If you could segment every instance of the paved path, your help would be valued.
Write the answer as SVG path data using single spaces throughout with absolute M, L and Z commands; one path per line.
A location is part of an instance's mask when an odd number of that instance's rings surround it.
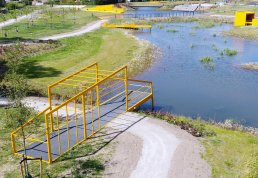
M 51 36 L 40 38 L 42 40 L 56 40 L 68 37 L 77 36 L 93 31 L 101 27 L 101 24 L 105 22 L 107 20 L 97 20 L 99 21 L 92 22 L 81 28 L 71 32 L 64 33 L 58 34 Z

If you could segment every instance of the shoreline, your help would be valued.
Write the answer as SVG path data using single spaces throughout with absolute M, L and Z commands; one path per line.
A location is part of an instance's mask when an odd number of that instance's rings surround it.
M 151 111 L 149 110 L 139 110 L 136 112 L 145 114 L 148 116 L 152 116 L 156 118 L 165 117 L 169 117 L 175 119 L 174 123 L 172 124 L 180 126 L 183 130 L 186 130 L 194 136 L 198 137 L 202 137 L 202 135 L 196 135 L 196 131 L 194 130 L 194 126 L 188 123 L 185 123 L 181 121 L 179 122 L 176 121 L 176 118 L 184 117 L 185 118 L 190 122 L 201 122 L 201 124 L 210 125 L 212 125 L 223 129 L 232 130 L 248 133 L 258 137 L 258 127 L 248 126 L 243 125 L 231 119 L 225 119 L 224 122 L 220 122 L 213 120 L 206 120 L 202 118 L 195 118 L 182 115 L 176 115 L 170 112 Z M 184 125 L 186 124 L 187 126 Z

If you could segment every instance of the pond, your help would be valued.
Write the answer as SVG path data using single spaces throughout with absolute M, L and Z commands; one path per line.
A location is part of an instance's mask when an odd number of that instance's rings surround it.
M 153 81 L 155 102 L 155 109 L 180 115 L 184 115 L 194 117 L 200 117 L 204 119 L 212 119 L 218 121 L 222 121 L 226 119 L 232 119 L 237 120 L 245 125 L 258 127 L 258 72 L 244 70 L 239 67 L 240 64 L 250 62 L 258 62 L 258 42 L 231 37 L 224 37 L 221 32 L 231 29 L 233 25 L 225 24 L 217 25 L 211 28 L 195 28 L 196 22 L 188 23 L 166 23 L 154 24 L 152 32 L 137 33 L 136 36 L 152 43 L 161 49 L 163 54 L 161 58 L 154 63 L 151 67 L 137 77 L 141 79 Z M 227 48 L 237 50 L 238 54 L 233 56 L 221 55 L 221 52 Z M 203 63 L 199 60 L 204 57 L 209 57 L 213 59 L 212 65 Z

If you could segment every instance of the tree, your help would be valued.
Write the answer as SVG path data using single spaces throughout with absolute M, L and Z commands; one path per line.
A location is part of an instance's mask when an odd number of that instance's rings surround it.
M 12 127 L 14 128 L 21 127 L 21 132 L 23 140 L 24 151 L 24 155 L 26 159 L 26 150 L 26 148 L 25 150 L 26 144 L 25 139 L 26 137 L 24 132 L 23 125 L 31 113 L 29 109 L 26 108 L 22 102 L 22 98 L 23 98 L 27 95 L 28 91 L 27 81 L 25 77 L 21 74 L 19 73 L 20 69 L 23 64 L 23 60 L 21 57 L 22 50 L 22 45 L 19 43 L 17 43 L 12 50 L 7 51 L 7 53 L 5 59 L 4 59 L 6 63 L 7 68 L 7 72 L 5 74 L 1 84 L 3 87 L 5 91 L 4 93 L 7 98 L 13 103 L 11 108 L 7 110 L 6 111 L 6 119 L 5 125 L 8 127 Z M 28 165 L 27 160 L 25 160 L 25 174 L 28 178 L 30 175 L 28 169 Z
M 4 7 L 6 3 L 6 1 L 4 0 L 0 0 L 0 7 Z

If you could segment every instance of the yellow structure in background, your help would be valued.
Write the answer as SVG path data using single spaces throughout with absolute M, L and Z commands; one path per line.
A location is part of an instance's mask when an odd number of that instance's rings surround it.
M 255 19 L 255 12 L 251 11 L 239 11 L 235 13 L 235 17 L 234 26 L 258 26 L 258 19 Z
M 103 27 L 114 28 L 118 28 L 133 29 L 137 29 L 135 30 L 140 29 L 147 28 L 151 29 L 153 27 L 150 25 L 145 25 L 129 24 L 109 24 L 106 22 L 104 22 L 103 25 Z
M 120 14 L 125 12 L 125 9 L 123 8 L 117 7 L 114 5 L 98 5 L 98 6 L 90 8 L 86 8 L 85 10 L 87 11 L 98 12 L 102 12 L 116 14 Z

